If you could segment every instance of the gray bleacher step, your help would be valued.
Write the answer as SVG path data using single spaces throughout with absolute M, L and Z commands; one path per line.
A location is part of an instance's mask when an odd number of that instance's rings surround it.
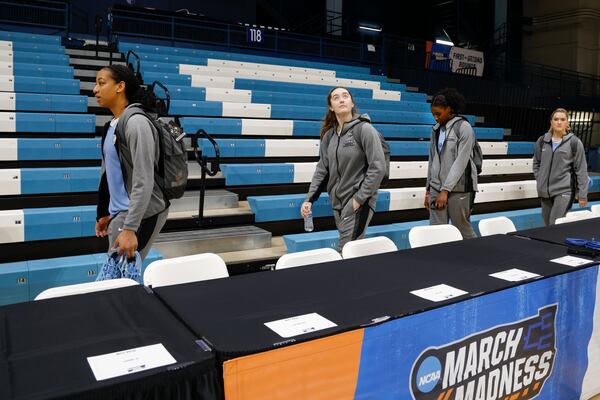
M 75 69 L 74 72 L 74 76 L 75 78 L 84 77 L 90 77 L 95 78 L 97 74 L 97 71 L 95 70 L 91 70 Z
M 88 50 L 74 49 L 66 48 L 65 53 L 70 56 L 94 57 L 106 58 L 110 58 L 110 52 L 99 51 L 97 55 L 95 50 Z M 123 57 L 121 53 L 113 52 L 112 54 L 113 60 L 119 60 Z
M 80 58 L 71 57 L 70 60 L 70 64 L 74 66 L 79 66 L 77 65 L 86 66 L 90 66 L 103 67 L 107 65 L 108 65 L 108 60 L 99 60 Z M 125 65 L 125 62 L 121 61 L 113 61 L 113 64 Z
M 214 189 L 205 191 L 204 206 L 204 210 L 225 209 L 239 208 L 239 198 L 237 194 L 223 189 Z M 171 200 L 170 212 L 175 213 L 193 211 L 197 213 L 199 205 L 199 191 L 186 191 L 182 198 Z
M 204 217 L 209 218 L 224 219 L 233 218 L 237 220 L 241 218 L 249 221 L 253 217 L 253 213 L 251 210 L 247 201 L 239 201 L 239 206 L 235 208 L 224 208 L 204 209 Z M 188 221 L 191 219 L 196 219 L 198 216 L 198 210 L 199 204 L 196 203 L 195 206 L 183 211 L 175 211 L 172 209 L 169 210 L 168 219 L 170 221 Z
M 199 164 L 194 160 L 189 160 L 188 163 L 188 178 L 189 180 L 194 179 L 201 179 L 201 168 Z M 216 174 L 217 175 L 210 177 L 212 176 L 206 175 L 207 180 L 208 179 L 223 179 L 224 177 L 220 171 Z M 210 164 L 209 162 L 209 166 L 210 168 Z
M 179 232 L 171 232 L 161 233 L 158 237 L 153 246 L 166 258 L 170 258 L 209 252 L 214 253 L 221 253 L 248 250 L 252 250 L 271 247 L 271 233 L 263 229 L 250 225 L 242 226 Z

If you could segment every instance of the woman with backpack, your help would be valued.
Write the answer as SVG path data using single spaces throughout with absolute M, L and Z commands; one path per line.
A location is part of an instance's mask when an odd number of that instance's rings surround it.
M 430 142 L 426 191 L 424 205 L 429 211 L 431 225 L 446 224 L 450 221 L 453 225 L 459 229 L 464 239 L 477 237 L 470 223 L 470 217 L 477 185 L 477 169 L 473 157 L 476 141 L 473 129 L 467 120 L 458 114 L 464 109 L 465 103 L 463 96 L 457 90 L 448 88 L 442 90 L 435 95 L 431 104 L 431 112 L 437 124 L 433 127 Z
M 301 215 L 306 218 L 311 214 L 312 204 L 316 201 L 326 185 L 333 211 L 335 223 L 339 233 L 339 250 L 349 241 L 363 238 L 374 212 L 378 190 L 387 170 L 387 163 L 384 150 L 387 146 L 376 129 L 371 124 L 367 114 L 359 115 L 356 111 L 352 95 L 346 88 L 336 87 L 330 91 L 327 97 L 328 110 L 320 132 L 321 140 L 319 152 L 319 160 L 306 198 L 301 207 Z
M 148 117 L 140 113 L 155 107 L 154 97 L 141 88 L 139 81 L 129 68 L 119 65 L 112 65 L 101 69 L 97 74 L 96 83 L 93 92 L 99 105 L 112 111 L 113 119 L 105 125 L 102 137 L 102 162 L 97 211 L 96 236 L 101 237 L 108 236 L 110 248 L 118 248 L 119 254 L 125 253 L 129 259 L 133 259 L 136 249 L 144 259 L 158 234 L 166 221 L 168 213 L 168 202 L 164 198 L 163 192 L 155 178 L 160 154 L 158 132 Z
M 541 202 L 542 214 L 545 225 L 553 225 L 557 218 L 564 217 L 571 207 L 577 195 L 580 208 L 587 205 L 588 179 L 586 158 L 583 144 L 579 138 L 570 132 L 570 128 L 567 111 L 561 107 L 551 113 L 550 127 L 549 131 L 540 137 L 535 144 L 533 162 L 533 171 L 537 184 L 537 189 Z

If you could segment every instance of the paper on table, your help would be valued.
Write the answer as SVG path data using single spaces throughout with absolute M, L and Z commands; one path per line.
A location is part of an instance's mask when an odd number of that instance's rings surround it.
M 445 284 L 442 284 L 410 292 L 411 294 L 436 302 L 447 300 L 456 297 L 469 293 L 464 291 L 450 286 Z
M 161 343 L 135 348 L 86 358 L 96 379 L 98 381 L 134 373 L 175 363 L 176 361 Z
M 515 282 L 529 279 L 539 277 L 540 275 L 522 270 L 515 268 L 495 273 L 488 275 L 490 276 L 508 281 Z
M 593 261 L 588 259 L 572 256 L 566 255 L 568 256 L 565 256 L 550 260 L 552 262 L 574 267 L 593 263 Z
M 337 326 L 338 325 L 316 313 L 311 313 L 309 314 L 301 315 L 264 323 L 265 327 L 266 326 L 282 337 L 287 338 L 317 331 Z

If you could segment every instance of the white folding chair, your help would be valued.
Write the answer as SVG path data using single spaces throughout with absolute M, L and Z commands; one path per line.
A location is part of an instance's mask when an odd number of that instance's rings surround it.
M 588 219 L 590 218 L 594 218 L 595 216 L 592 211 L 586 210 L 580 210 L 576 211 L 572 211 L 568 212 L 565 216 L 567 219 L 571 221 Z
M 397 251 L 398 249 L 394 242 L 390 239 L 384 236 L 375 237 L 351 241 L 345 244 L 342 250 L 342 257 L 346 259 L 365 256 L 375 254 Z
M 335 250 L 331 248 L 321 248 L 312 250 L 291 253 L 282 255 L 278 260 L 275 266 L 276 270 L 318 263 L 341 260 L 342 256 Z
M 516 231 L 516 228 L 514 224 L 509 218 L 502 216 L 498 217 L 481 219 L 478 226 L 481 237 L 497 234 L 504 234 Z
M 560 217 L 555 220 L 555 224 L 561 224 L 576 221 L 573 219 L 569 219 L 566 217 Z
M 591 211 L 594 215 L 594 217 L 600 217 L 600 204 L 596 204 L 591 206 Z
M 213 279 L 228 277 L 229 275 L 226 265 L 222 258 L 213 253 L 204 253 L 200 254 L 159 260 L 150 263 L 144 272 L 143 279 L 144 285 L 148 286 L 157 287 Z
M 74 295 L 100 291 L 124 287 L 138 285 L 136 281 L 126 278 L 117 279 L 89 282 L 80 284 L 68 285 L 46 289 L 37 295 L 34 300 L 40 300 L 58 297 Z
M 412 228 L 409 232 L 409 241 L 411 248 L 413 248 L 454 241 L 459 241 L 463 239 L 461 233 L 455 226 L 448 224 L 443 224 L 441 225 L 417 226 Z

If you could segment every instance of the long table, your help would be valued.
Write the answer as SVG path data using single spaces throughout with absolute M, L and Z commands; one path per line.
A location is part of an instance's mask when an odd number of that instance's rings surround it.
M 584 390 L 600 392 L 598 384 L 600 372 L 588 375 L 586 360 L 592 330 L 598 267 L 591 264 L 576 268 L 550 261 L 566 255 L 566 247 L 504 235 L 482 238 L 297 268 L 159 288 L 155 292 L 191 330 L 216 350 L 218 363 L 223 362 L 226 399 L 327 398 L 358 398 L 439 399 L 468 398 L 487 386 L 499 392 L 500 378 L 494 374 L 502 374 L 505 396 L 528 398 L 535 395 L 545 399 L 575 398 Z M 267 327 L 264 323 L 316 313 L 336 325 L 291 337 L 282 337 Z M 411 291 L 444 284 L 466 291 L 465 295 L 437 302 L 417 297 Z M 513 268 L 537 274 L 538 278 L 519 282 L 508 282 L 488 275 Z M 524 369 L 520 360 L 525 360 L 533 378 L 517 384 L 512 370 Z M 496 363 L 490 362 L 489 353 L 499 353 L 498 345 L 511 354 Z M 499 343 L 493 352 L 487 336 Z M 511 348 L 503 344 L 512 339 Z
M 212 351 L 198 345 L 195 337 L 152 293 L 140 286 L 125 288 L 0 307 L 0 399 L 210 399 L 222 397 L 220 373 L 216 368 Z M 144 365 L 139 366 L 140 372 L 110 379 L 97 381 L 86 358 L 159 343 L 163 345 L 176 362 L 162 367 L 144 370 Z
M 514 232 L 510 234 L 514 235 L 560 245 L 565 245 L 565 238 L 576 238 L 588 240 L 600 240 L 600 218 L 591 218 L 589 219 L 581 220 L 552 225 L 545 227 L 536 228 Z

